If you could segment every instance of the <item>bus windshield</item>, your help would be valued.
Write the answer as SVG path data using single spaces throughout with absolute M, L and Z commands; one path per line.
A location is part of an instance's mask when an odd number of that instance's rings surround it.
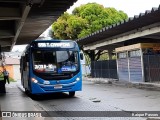
M 78 52 L 76 51 L 55 51 L 39 50 L 34 50 L 32 55 L 33 59 L 33 70 L 38 73 L 53 73 L 51 74 L 56 73 L 56 74 L 67 73 L 75 72 L 77 71 L 79 67 L 78 60 Z

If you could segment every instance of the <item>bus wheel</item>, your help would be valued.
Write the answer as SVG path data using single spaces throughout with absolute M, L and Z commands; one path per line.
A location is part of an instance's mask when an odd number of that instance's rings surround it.
M 25 87 L 25 92 L 28 96 L 30 94 L 29 89 L 28 91 Z
M 73 97 L 75 95 L 75 91 L 71 91 L 73 92 L 69 92 L 69 97 Z

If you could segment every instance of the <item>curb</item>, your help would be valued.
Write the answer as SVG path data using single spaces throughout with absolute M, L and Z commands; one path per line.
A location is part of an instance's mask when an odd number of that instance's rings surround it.
M 160 91 L 160 84 L 158 83 L 132 83 L 133 85 L 133 87 L 137 87 L 141 89 L 147 89 L 151 90 Z
M 117 79 L 103 78 L 91 78 L 83 77 L 83 80 L 89 81 L 93 82 L 97 84 L 110 84 L 123 87 L 132 88 L 132 87 L 140 89 L 145 89 L 157 91 L 160 91 L 160 83 L 147 83 L 143 82 L 145 83 L 139 82 L 141 83 L 137 82 L 133 82 L 133 83 L 125 81 L 120 81 Z

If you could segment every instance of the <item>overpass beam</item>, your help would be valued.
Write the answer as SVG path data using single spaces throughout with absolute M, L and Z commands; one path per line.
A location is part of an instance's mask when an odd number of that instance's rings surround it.
M 24 25 L 25 21 L 26 20 L 28 15 L 31 8 L 31 6 L 29 5 L 27 6 L 25 6 L 23 12 L 21 20 L 15 25 L 17 25 L 16 29 L 16 33 L 14 38 L 12 42 L 11 51 L 13 47 L 16 43 L 17 39 L 18 38 L 21 31 Z
M 17 20 L 21 19 L 21 15 L 18 8 L 12 8 L 0 7 L 0 20 Z M 5 11 L 5 12 L 4 13 L 4 11 Z
M 9 46 L 13 45 L 12 44 L 11 39 L 7 38 L 3 39 L 0 39 L 0 45 L 2 45 L 2 47 Z
M 0 39 L 5 38 L 9 38 L 9 37 L 13 38 L 14 36 L 13 31 L 11 30 L 0 30 Z

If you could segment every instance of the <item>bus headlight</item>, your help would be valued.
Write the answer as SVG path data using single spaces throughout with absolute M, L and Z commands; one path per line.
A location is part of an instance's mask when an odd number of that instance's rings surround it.
M 50 81 L 44 81 L 43 84 L 47 84 L 46 85 L 50 84 Z
M 76 81 L 79 81 L 81 79 L 78 77 L 77 76 Z
M 30 79 L 33 81 L 31 82 L 38 83 L 38 81 L 34 78 Z

